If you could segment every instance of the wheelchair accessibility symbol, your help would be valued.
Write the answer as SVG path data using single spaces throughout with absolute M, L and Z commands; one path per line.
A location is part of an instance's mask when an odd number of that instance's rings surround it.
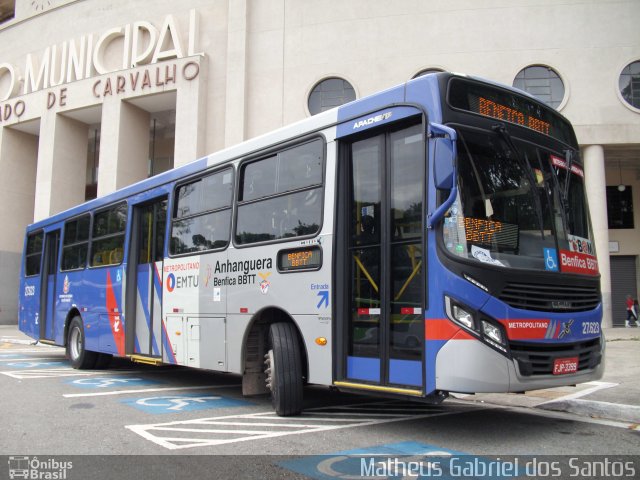
M 559 271 L 557 253 L 556 249 L 550 248 L 544 248 L 545 270 L 550 271 Z
M 154 414 L 173 413 L 178 413 L 196 410 L 237 407 L 249 406 L 251 403 L 247 401 L 213 395 L 191 394 L 179 394 L 177 395 L 166 395 L 132 399 L 124 399 L 120 402 L 143 411 Z

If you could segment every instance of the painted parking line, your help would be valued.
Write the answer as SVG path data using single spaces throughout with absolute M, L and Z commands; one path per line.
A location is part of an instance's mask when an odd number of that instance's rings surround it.
M 256 413 L 204 418 L 153 424 L 125 426 L 129 430 L 158 445 L 171 450 L 220 445 L 255 440 L 367 426 L 430 417 L 451 415 L 469 411 L 469 406 L 459 407 L 449 405 L 446 409 L 439 406 L 430 406 L 404 402 L 386 401 L 382 402 L 350 405 L 341 407 L 322 407 L 303 411 L 302 415 L 295 417 L 279 417 L 273 411 Z M 392 412 L 387 411 L 389 407 L 399 409 Z
M 219 396 L 211 394 L 195 393 L 189 394 L 180 393 L 169 395 L 156 395 L 143 398 L 135 398 L 123 399 L 119 402 L 142 411 L 153 414 L 167 414 L 209 409 L 251 406 L 255 405 L 249 401 Z
M 213 385 L 197 386 L 183 386 L 163 387 L 143 389 L 133 389 L 119 390 L 100 392 L 81 393 L 69 394 L 63 394 L 63 397 L 68 398 L 86 397 L 119 395 L 137 393 L 147 393 L 169 391 L 182 390 L 186 391 L 193 390 L 206 390 L 213 389 L 236 388 L 240 387 L 242 384 L 230 384 L 228 385 L 219 385 L 211 386 Z
M 60 368 L 34 369 L 32 370 L 22 370 L 18 369 L 14 371 L 0 371 L 1 374 L 17 379 L 37 379 L 63 377 L 84 376 L 103 375 L 105 374 L 104 370 L 78 370 L 71 367 L 62 367 Z M 117 370 L 117 375 L 138 374 L 149 373 L 149 371 L 135 370 Z
M 4 366 L 9 368 L 20 369 L 37 369 L 39 370 L 44 369 L 55 368 L 59 368 L 69 364 L 65 361 L 41 361 L 38 359 L 30 359 L 26 361 L 12 361 L 5 364 Z
M 0 362 L 28 362 L 39 361 L 37 362 L 44 361 L 57 361 L 61 360 L 61 356 L 51 357 L 36 357 L 14 358 L 17 357 L 22 357 L 19 355 L 14 355 L 16 354 L 8 356 L 13 358 L 7 358 L 6 356 L 0 355 Z
M 69 367 L 65 367 L 63 368 L 54 368 L 40 369 L 26 370 L 4 371 L 0 371 L 1 374 L 17 379 L 29 379 L 50 378 L 76 376 L 83 376 L 101 374 L 104 372 L 80 371 Z

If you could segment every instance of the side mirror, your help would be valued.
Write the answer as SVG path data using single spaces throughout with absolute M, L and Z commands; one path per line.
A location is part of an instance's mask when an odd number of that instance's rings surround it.
M 450 190 L 453 186 L 454 180 L 453 176 L 457 153 L 456 142 L 457 136 L 456 131 L 443 125 L 431 123 L 430 128 L 431 136 L 436 140 L 433 142 L 434 148 L 434 181 L 436 188 Z
M 440 222 L 457 197 L 456 168 L 456 161 L 457 155 L 456 142 L 457 136 L 455 130 L 443 125 L 431 123 L 430 126 L 430 136 L 436 140 L 433 142 L 434 148 L 434 182 L 437 189 L 450 190 L 448 198 L 434 211 L 428 214 L 427 219 L 427 228 L 432 228 L 439 222 Z

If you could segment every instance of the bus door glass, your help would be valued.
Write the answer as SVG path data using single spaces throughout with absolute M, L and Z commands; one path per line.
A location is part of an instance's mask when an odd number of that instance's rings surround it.
M 134 326 L 133 345 L 128 344 L 128 349 L 136 354 L 152 356 L 161 356 L 162 332 L 161 316 L 162 312 L 162 276 L 167 209 L 167 198 L 163 197 L 150 203 L 134 207 L 134 220 L 133 224 L 135 241 L 130 243 L 135 256 L 132 262 L 135 266 L 136 301 Z
M 40 316 L 41 320 L 40 329 L 40 339 L 54 340 L 54 331 L 56 299 L 56 277 L 58 258 L 60 235 L 60 230 L 55 230 L 45 234 L 44 264 L 42 269 L 41 292 L 41 311 Z
M 345 365 L 343 374 L 347 380 L 394 386 L 423 387 L 424 306 L 423 209 L 425 164 L 424 141 L 420 124 L 360 140 L 350 144 L 349 166 L 348 221 L 347 285 L 349 290 L 346 332 L 347 337 Z

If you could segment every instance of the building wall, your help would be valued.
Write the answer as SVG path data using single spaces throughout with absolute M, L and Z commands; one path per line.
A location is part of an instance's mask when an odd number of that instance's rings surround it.
M 640 112 L 626 106 L 618 93 L 618 76 L 626 64 L 640 59 L 640 3 L 636 0 L 491 0 L 479 3 L 473 0 L 426 1 L 404 0 L 259 0 L 155 0 L 51 0 L 47 2 L 16 0 L 16 17 L 0 26 L 0 186 L 4 202 L 0 202 L 0 223 L 12 226 L 0 232 L 0 264 L 4 273 L 0 293 L 0 322 L 15 322 L 18 267 L 24 227 L 35 218 L 42 218 L 82 201 L 87 162 L 83 142 L 90 125 L 101 125 L 101 140 L 98 196 L 145 177 L 145 164 L 149 151 L 145 133 L 150 114 L 169 107 L 176 110 L 174 166 L 309 116 L 307 98 L 314 85 L 325 77 L 338 76 L 351 82 L 358 98 L 408 80 L 423 68 L 437 68 L 477 75 L 510 84 L 521 69 L 532 64 L 549 65 L 559 73 L 567 91 L 560 109 L 573 123 L 590 165 L 585 166 L 589 191 L 600 256 L 605 310 L 609 310 L 610 287 L 607 248 L 610 239 L 619 239 L 622 254 L 640 255 L 638 230 L 607 232 L 602 196 L 606 183 L 614 184 L 609 153 L 614 146 L 617 159 L 623 154 L 630 177 L 636 178 L 640 165 Z M 158 49 L 160 59 L 131 55 L 134 30 L 152 25 L 168 38 Z M 97 64 L 84 65 L 80 80 L 58 59 L 74 45 L 79 52 L 83 37 L 86 46 L 104 42 L 96 56 Z M 45 54 L 52 55 L 48 84 L 36 85 Z M 14 67 L 15 89 L 9 92 L 8 64 Z M 137 53 L 143 53 L 150 38 L 141 35 Z M 35 75 L 26 75 L 30 64 Z

